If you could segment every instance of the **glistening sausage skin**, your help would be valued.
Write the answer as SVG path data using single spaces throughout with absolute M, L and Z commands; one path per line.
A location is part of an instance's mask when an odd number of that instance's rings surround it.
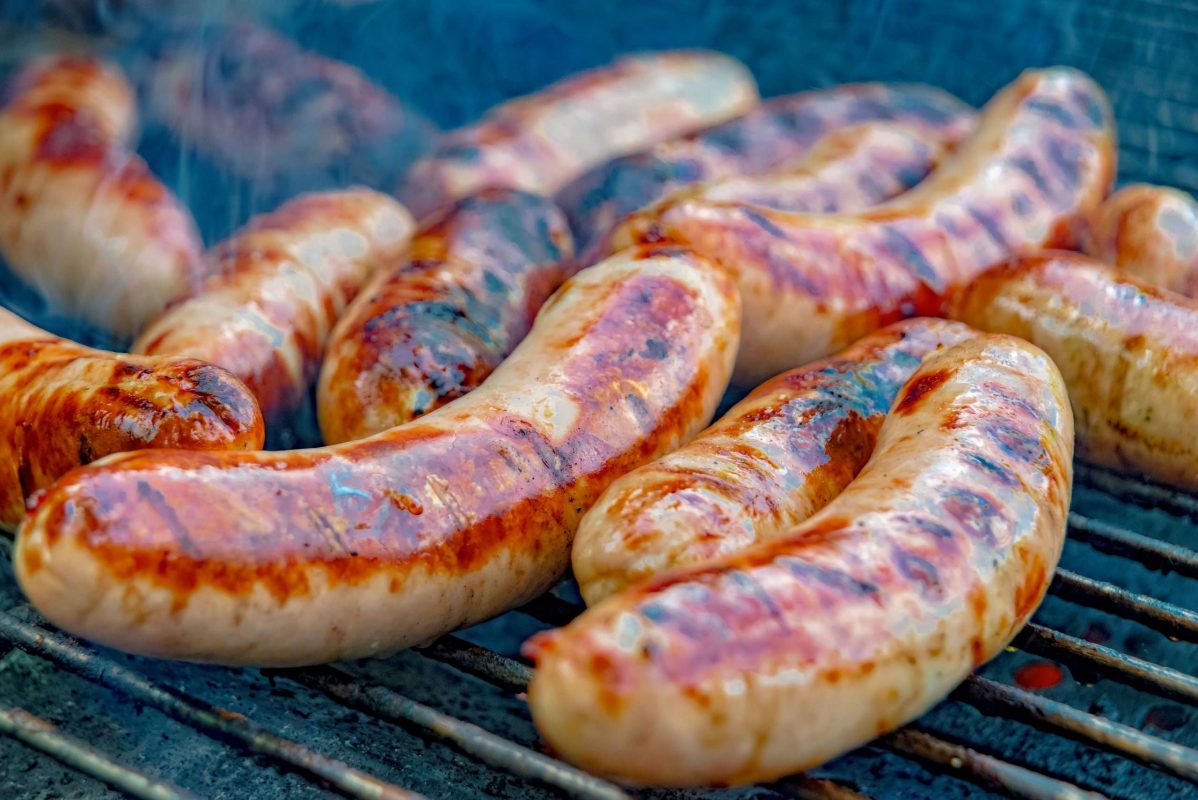
M 1104 201 L 1095 212 L 1084 245 L 1085 252 L 1149 284 L 1192 297 L 1198 297 L 1198 203 L 1192 195 L 1170 187 L 1136 184 L 1120 189 Z

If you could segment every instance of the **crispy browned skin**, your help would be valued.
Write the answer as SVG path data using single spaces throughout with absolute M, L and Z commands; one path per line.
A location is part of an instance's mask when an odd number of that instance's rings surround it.
M 1085 251 L 1096 258 L 1152 285 L 1193 297 L 1198 297 L 1198 203 L 1192 195 L 1169 187 L 1138 184 L 1125 187 L 1107 198 L 1096 211 L 1084 244 Z
M 178 300 L 144 329 L 132 347 L 135 352 L 158 355 L 186 355 L 222 366 L 245 382 L 257 398 L 268 423 L 275 423 L 301 404 L 315 379 L 327 337 L 339 316 L 377 269 L 393 264 L 405 251 L 414 223 L 409 213 L 392 198 L 367 188 L 305 194 L 258 218 L 213 251 L 214 273 L 189 296 Z
M 405 423 L 475 389 L 527 334 L 541 305 L 565 278 L 573 243 L 564 217 L 552 202 L 540 196 L 509 189 L 488 189 L 459 202 L 425 225 L 413 240 L 407 259 L 377 279 L 346 312 L 331 335 L 318 384 L 317 407 L 323 437 L 330 444 L 364 437 Z
M 1042 347 L 1057 363 L 1066 381 L 1077 422 L 1079 454 L 1089 461 L 1162 481 L 1190 491 L 1198 490 L 1198 323 L 1198 301 L 1152 287 L 1079 253 L 1047 252 L 1000 265 L 973 282 L 953 303 L 950 314 L 978 328 L 1017 335 Z
M 261 414 L 246 387 L 222 369 L 191 359 L 128 356 L 91 349 L 57 337 L 28 323 L 0 308 L 0 528 L 14 529 L 24 515 L 25 498 L 48 485 L 71 469 L 113 453 L 150 447 L 165 447 L 195 450 L 256 449 L 262 447 L 264 432 Z
M 629 214 L 691 183 L 762 174 L 786 168 L 806 156 L 810 148 L 827 135 L 851 126 L 878 121 L 896 122 L 916 130 L 929 141 L 953 146 L 972 130 L 976 113 L 947 92 L 925 85 L 848 84 L 831 88 L 773 98 L 735 119 L 684 137 L 664 141 L 644 151 L 615 159 L 582 175 L 559 192 L 556 198 L 567 214 L 578 241 L 579 260 L 584 264 L 594 263 L 608 251 L 607 237 L 615 225 Z
M 882 427 L 875 453 L 857 478 L 828 507 L 780 538 L 699 566 L 681 569 L 602 601 L 563 629 L 536 636 L 527 649 L 537 665 L 528 693 L 535 724 L 554 749 L 590 771 L 639 784 L 693 785 L 749 783 L 807 769 L 916 718 L 1006 645 L 1032 614 L 1046 590 L 1063 544 L 1071 489 L 1072 419 L 1060 375 L 1045 353 L 1013 337 L 980 336 L 929 357 L 906 385 Z
M 873 452 L 879 429 L 898 391 L 927 355 L 977 335 L 964 324 L 932 319 L 901 321 L 865 338 L 834 357 L 792 370 L 766 382 L 690 443 L 617 479 L 583 518 L 572 551 L 573 572 L 589 605 L 674 567 L 691 565 L 736 552 L 784 533 L 831 502 L 859 472 Z
M 780 371 L 834 352 L 880 326 L 904 317 L 941 314 L 944 296 L 1002 258 L 1048 246 L 1074 246 L 1085 220 L 1109 191 L 1115 167 L 1114 131 L 1108 103 L 1100 88 L 1080 72 L 1065 67 L 1027 72 L 988 103 L 972 136 L 921 185 L 888 203 L 853 215 L 811 215 L 781 212 L 741 203 L 667 200 L 633 216 L 613 236 L 613 248 L 637 241 L 677 241 L 717 260 L 736 273 L 745 307 L 744 339 L 734 379 L 750 386 Z
M 212 662 L 287 665 L 321 662 L 388 652 L 489 617 L 544 591 L 567 568 L 571 540 L 581 513 L 615 477 L 687 440 L 707 423 L 726 384 L 737 344 L 739 301 L 733 282 L 714 265 L 681 249 L 630 250 L 571 279 L 543 308 L 531 333 L 481 388 L 430 415 L 368 439 L 307 451 L 215 454 L 156 451 L 119 455 L 68 474 L 40 499 L 19 534 L 15 559 L 22 590 L 49 619 L 75 633 L 130 651 Z
M 709 51 L 678 50 L 625 56 L 608 65 L 568 77 L 533 94 L 508 101 L 492 109 L 481 121 L 443 136 L 432 155 L 416 163 L 402 182 L 397 195 L 419 217 L 438 207 L 488 186 L 504 186 L 550 195 L 584 171 L 611 158 L 645 148 L 657 142 L 736 117 L 756 105 L 758 98 L 755 82 L 745 66 L 729 56 Z
M 202 271 L 201 245 L 191 216 L 129 147 L 135 122 L 133 91 L 114 68 L 94 60 L 52 56 L 32 63 L 14 79 L 10 101 L 0 113 L 0 252 L 12 272 L 36 290 L 57 310 L 102 328 L 121 339 L 130 337 L 171 299 L 198 281 Z

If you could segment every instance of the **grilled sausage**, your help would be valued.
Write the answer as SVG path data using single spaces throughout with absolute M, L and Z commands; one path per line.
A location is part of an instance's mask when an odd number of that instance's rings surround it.
M 1098 208 L 1084 243 L 1086 252 L 1154 286 L 1198 298 L 1198 201 L 1187 193 L 1167 187 L 1138 184 L 1127 186 L 1109 197 Z
M 722 418 L 687 445 L 617 479 L 582 519 L 572 552 L 573 572 L 588 605 L 674 567 L 687 566 L 741 551 L 754 544 L 782 535 L 832 501 L 858 473 L 871 455 L 884 418 L 901 387 L 928 354 L 975 335 L 967 326 L 939 320 L 921 319 L 896 323 L 866 338 L 836 356 L 785 373 L 763 384 Z
M 11 88 L 12 99 L 0 114 L 0 251 L 12 272 L 43 296 L 55 309 L 101 328 L 120 339 L 128 339 L 171 299 L 199 280 L 202 268 L 201 245 L 191 216 L 128 147 L 135 123 L 133 91 L 114 68 L 96 61 L 65 57 L 36 60 L 18 75 Z
M 913 127 L 874 122 L 836 130 L 819 140 L 806 156 L 788 168 L 763 175 L 726 179 L 680 189 L 670 195 L 670 202 L 703 198 L 709 201 L 743 203 L 785 211 L 816 213 L 843 213 L 867 208 L 894 197 L 913 187 L 928 175 L 945 153 L 945 148 Z
M 491 110 L 482 121 L 446 135 L 432 155 L 412 167 L 399 190 L 399 196 L 418 217 L 488 185 L 516 188 L 550 195 L 589 168 L 614 157 L 740 115 L 755 105 L 759 96 L 749 71 L 732 57 L 712 52 L 679 50 L 622 57 L 611 64 L 564 79 L 532 95 L 512 100 Z
M 323 438 L 329 444 L 365 437 L 409 421 L 475 389 L 526 335 L 540 306 L 565 278 L 573 243 L 565 219 L 550 200 L 513 189 L 487 189 L 458 203 L 425 225 L 413 240 L 406 260 L 373 283 L 346 312 L 331 335 L 318 384 L 317 407 Z
M 1198 362 L 1198 302 L 1148 285 L 1085 256 L 1068 252 L 1049 252 L 1019 259 L 999 266 L 977 279 L 952 302 L 950 314 L 978 328 L 1017 335 L 1042 347 L 1059 366 L 1068 387 L 1077 424 L 1079 454 L 1088 461 L 1156 479 L 1190 491 L 1198 491 L 1198 379 L 1194 367 Z
M 246 383 L 257 398 L 269 424 L 295 409 L 303 400 L 316 375 L 327 336 L 338 317 L 376 269 L 401 257 L 414 225 L 409 213 L 390 197 L 364 188 L 304 195 L 257 219 L 213 251 L 214 273 L 190 296 L 179 301 L 148 325 L 134 344 L 134 352 L 157 355 L 187 355 L 224 367 Z
M 639 153 L 618 158 L 586 173 L 558 192 L 557 200 L 566 212 L 577 238 L 581 264 L 591 264 L 607 252 L 607 235 L 624 217 L 688 184 L 761 174 L 785 168 L 806 156 L 811 147 L 826 136 L 844 128 L 875 121 L 891 121 L 914 129 L 928 141 L 953 146 L 973 128 L 975 113 L 963 103 L 939 89 L 917 85 L 851 84 L 771 99 L 738 118 L 682 138 L 665 141 Z
M 261 448 L 263 441 L 263 421 L 253 398 L 241 383 L 220 368 L 190 359 L 127 356 L 95 350 L 59 338 L 0 308 L 0 527 L 12 530 L 24 516 L 24 498 L 48 485 L 71 469 L 116 452 L 153 447 L 211 450 Z
M 160 53 L 144 70 L 148 113 L 167 127 L 175 137 L 231 173 L 252 181 L 256 192 L 270 195 L 327 187 L 332 176 L 338 186 L 359 183 L 390 188 L 408 166 L 431 148 L 436 132 L 432 125 L 353 66 L 304 49 L 270 29 L 241 22 L 212 26 L 208 19 L 203 26 L 190 26 L 164 39 L 161 25 L 152 32 Z
M 554 748 L 588 770 L 638 784 L 696 785 L 748 783 L 808 769 L 919 716 L 1010 641 L 1041 601 L 1062 548 L 1071 489 L 1072 421 L 1060 374 L 1042 351 L 1012 337 L 981 336 L 928 358 L 902 390 L 879 435 L 876 452 L 857 478 L 826 509 L 777 539 L 699 566 L 684 568 L 606 599 L 563 629 L 536 637 L 525 650 L 537 661 L 528 693 L 535 724 Z
M 613 236 L 613 248 L 639 241 L 681 242 L 736 271 L 745 308 L 744 342 L 734 378 L 749 386 L 777 372 L 832 353 L 880 326 L 904 317 L 941 314 L 944 295 L 1007 256 L 1045 246 L 1074 246 L 1083 221 L 1108 193 L 1115 168 L 1114 132 L 1107 102 L 1098 85 L 1070 68 L 1028 71 L 986 105 L 974 134 L 924 183 L 886 204 L 852 215 L 808 215 L 774 211 L 745 204 L 698 201 L 668 202 L 634 215 Z
M 571 279 L 543 308 L 531 333 L 481 388 L 425 417 L 369 439 L 307 451 L 211 454 L 156 450 L 114 457 L 66 475 L 34 506 L 19 535 L 15 555 L 20 584 L 32 602 L 55 623 L 86 637 L 134 652 L 221 663 L 298 665 L 394 651 L 491 616 L 547 590 L 568 565 L 571 537 L 583 512 L 616 476 L 684 442 L 707 423 L 724 388 L 738 342 L 739 304 L 735 286 L 721 269 L 681 249 L 628 251 Z

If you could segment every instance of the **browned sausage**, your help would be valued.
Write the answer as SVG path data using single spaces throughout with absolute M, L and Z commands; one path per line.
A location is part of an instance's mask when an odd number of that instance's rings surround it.
M 1167 187 L 1137 184 L 1125 187 L 1107 198 L 1097 210 L 1084 243 L 1086 252 L 1153 286 L 1198 298 L 1198 201 L 1185 192 Z
M 493 188 L 464 199 L 424 225 L 412 242 L 407 258 L 377 279 L 348 310 L 331 335 L 318 384 L 317 407 L 324 440 L 329 444 L 365 437 L 409 421 L 475 389 L 526 335 L 540 306 L 565 278 L 573 244 L 564 216 L 549 199 L 515 190 Z

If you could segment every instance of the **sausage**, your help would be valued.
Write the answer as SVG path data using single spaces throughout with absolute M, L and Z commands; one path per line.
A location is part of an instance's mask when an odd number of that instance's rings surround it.
M 425 224 L 413 240 L 407 258 L 395 268 L 383 273 L 343 316 L 331 335 L 318 384 L 317 409 L 324 440 L 331 444 L 368 436 L 407 422 L 475 389 L 526 335 L 540 306 L 565 278 L 573 243 L 564 217 L 552 202 L 537 195 L 494 187 L 466 198 Z
M 577 238 L 581 264 L 592 264 L 607 252 L 607 235 L 624 217 L 688 184 L 762 174 L 786 168 L 806 156 L 810 148 L 826 136 L 844 128 L 877 121 L 889 121 L 912 128 L 931 142 L 951 147 L 971 131 L 976 116 L 972 109 L 946 92 L 924 85 L 850 84 L 771 99 L 735 119 L 685 137 L 664 141 L 642 152 L 615 159 L 580 176 L 557 194 L 557 200 L 566 212 Z
M 1187 193 L 1168 187 L 1137 184 L 1125 187 L 1112 195 L 1099 206 L 1083 244 L 1086 252 L 1149 284 L 1191 297 L 1198 297 L 1198 201 Z
M 546 590 L 568 566 L 571 540 L 581 514 L 616 476 L 685 442 L 708 422 L 728 379 L 738 341 L 739 304 L 734 283 L 721 269 L 684 249 L 649 249 L 628 251 L 573 278 L 543 307 L 531 333 L 478 390 L 418 420 L 368 439 L 313 450 L 215 454 L 160 450 L 118 455 L 69 473 L 40 498 L 18 535 L 15 558 L 19 583 L 33 604 L 57 625 L 110 646 L 158 656 L 232 664 L 301 665 L 390 652 L 490 617 Z
M 49 485 L 69 470 L 115 452 L 162 446 L 194 450 L 257 449 L 263 445 L 263 421 L 253 398 L 243 384 L 221 369 L 192 359 L 139 357 L 99 351 L 57 337 L 26 322 L 8 311 L 0 308 L 0 528 L 14 530 L 24 514 L 25 498 Z
M 1115 164 L 1114 131 L 1108 103 L 1100 88 L 1080 72 L 1067 68 L 1028 71 L 988 103 L 973 135 L 920 186 L 879 207 L 848 215 L 808 215 L 776 211 L 740 203 L 667 200 L 628 219 L 613 236 L 613 249 L 641 240 L 682 243 L 736 271 L 745 309 L 744 343 L 733 380 L 749 387 L 782 370 L 828 355 L 887 323 L 916 315 L 942 315 L 944 296 L 1002 258 L 1047 246 L 1075 246 L 1083 222 L 1110 190 Z
M 172 298 L 199 280 L 202 272 L 201 245 L 192 217 L 129 147 L 135 124 L 133 91 L 116 69 L 99 61 L 70 57 L 47 57 L 34 62 L 19 73 L 10 89 L 12 99 L 0 113 L 0 251 L 13 274 L 36 290 L 57 310 L 102 329 L 118 339 L 127 340 Z
M 390 197 L 366 188 L 306 194 L 255 220 L 212 252 L 213 274 L 189 296 L 179 301 L 149 324 L 133 345 L 133 351 L 151 355 L 186 355 L 223 366 L 247 384 L 259 402 L 269 425 L 300 406 L 315 378 L 327 336 L 337 318 L 375 270 L 401 257 L 415 224 L 406 210 Z
M 854 478 L 872 454 L 883 419 L 901 387 L 927 355 L 976 335 L 963 324 L 931 319 L 898 322 L 871 335 L 836 356 L 784 373 L 763 384 L 687 445 L 617 479 L 582 519 L 572 551 L 573 570 L 582 594 L 589 605 L 671 568 L 691 565 L 747 549 L 751 545 L 782 535 L 832 501 Z
M 680 50 L 624 56 L 610 64 L 562 80 L 534 94 L 511 100 L 492 109 L 480 122 L 446 134 L 430 156 L 415 163 L 397 193 L 418 218 L 438 207 L 491 184 L 550 195 L 586 170 L 609 159 L 703 127 L 728 120 L 752 108 L 758 102 L 756 84 L 746 67 L 731 57 L 710 51 Z
M 1079 455 L 1088 461 L 1138 475 L 1145 475 L 1189 491 L 1198 491 L 1198 441 L 1192 433 L 1198 429 L 1198 301 L 1157 289 L 1078 253 L 1046 252 L 1003 263 L 980 277 L 952 301 L 949 314 L 978 328 L 1020 336 L 1042 347 L 1054 360 L 1065 377 L 1077 422 Z
M 1043 598 L 1063 545 L 1071 490 L 1072 420 L 1060 374 L 1041 350 L 1014 338 L 988 334 L 929 357 L 906 384 L 880 432 L 875 453 L 858 477 L 825 509 L 779 538 L 698 566 L 682 568 L 598 603 L 564 628 L 536 636 L 525 648 L 537 663 L 528 693 L 534 723 L 553 749 L 592 772 L 637 784 L 690 786 L 750 783 L 808 769 L 918 717 L 981 664 L 1003 650 Z
M 273 196 L 326 187 L 358 183 L 390 188 L 413 162 L 431 149 L 436 135 L 435 127 L 353 66 L 300 48 L 296 43 L 267 28 L 242 22 L 216 25 L 205 23 L 184 28 L 164 41 L 161 27 L 153 31 L 159 55 L 143 69 L 147 113 L 171 131 L 175 138 L 234 175 L 252 181 L 257 196 Z

